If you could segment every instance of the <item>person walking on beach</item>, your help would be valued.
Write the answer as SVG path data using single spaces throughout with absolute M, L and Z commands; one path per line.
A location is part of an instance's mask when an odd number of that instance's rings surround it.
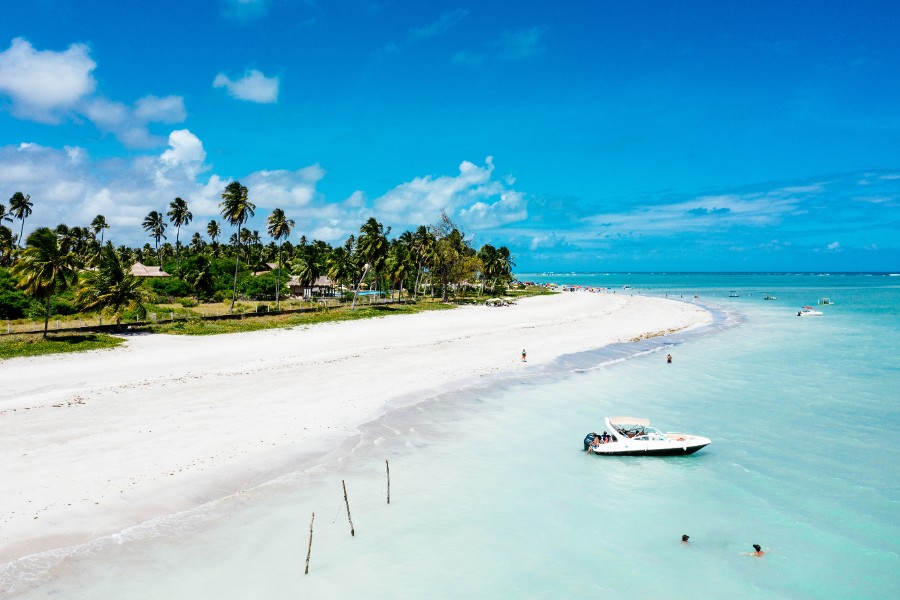
M 521 354 L 521 358 L 522 362 L 526 362 L 526 353 L 525 349 L 523 349 Z

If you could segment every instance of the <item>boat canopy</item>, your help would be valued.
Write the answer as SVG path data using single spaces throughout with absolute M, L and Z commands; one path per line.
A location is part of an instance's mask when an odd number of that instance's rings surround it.
M 608 417 L 608 421 L 613 425 L 622 425 L 629 424 L 634 425 L 649 426 L 650 422 L 649 419 L 636 417 L 622 416 L 618 416 L 614 417 Z

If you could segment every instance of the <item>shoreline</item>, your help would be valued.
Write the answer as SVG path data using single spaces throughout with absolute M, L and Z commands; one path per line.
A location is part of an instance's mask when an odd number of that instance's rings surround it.
M 13 359 L 8 366 L 9 384 L 0 397 L 0 418 L 7 422 L 0 446 L 0 463 L 7 480 L 18 484 L 0 500 L 0 562 L 14 561 L 28 555 L 80 544 L 165 515 L 187 510 L 265 482 L 328 453 L 369 422 L 392 409 L 416 403 L 435 388 L 445 391 L 475 378 L 514 374 L 519 370 L 544 365 L 564 355 L 704 325 L 711 320 L 710 313 L 697 305 L 659 298 L 580 292 L 524 299 L 512 307 L 464 307 L 450 311 L 201 338 L 142 336 L 131 338 L 125 348 L 74 356 Z M 519 359 L 523 346 L 528 352 L 528 363 Z

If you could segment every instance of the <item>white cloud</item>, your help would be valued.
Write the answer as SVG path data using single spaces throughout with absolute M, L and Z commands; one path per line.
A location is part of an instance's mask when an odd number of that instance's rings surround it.
M 171 123 L 178 123 L 182 122 L 186 119 L 187 115 L 182 96 L 167 96 L 162 98 L 150 95 L 140 99 L 135 103 L 134 112 L 134 116 L 144 122 Z
M 50 123 L 58 122 L 62 113 L 69 111 L 84 97 L 94 92 L 97 83 L 91 75 L 97 64 L 90 58 L 88 47 L 82 44 L 72 44 L 64 52 L 38 51 L 26 39 L 14 38 L 9 49 L 0 53 L 0 92 L 13 99 L 12 112 L 19 117 Z
M 502 190 L 502 184 L 490 181 L 494 167 L 492 157 L 487 157 L 484 167 L 480 167 L 468 161 L 463 161 L 459 167 L 459 176 L 426 176 L 416 178 L 409 182 L 401 184 L 375 200 L 374 204 L 379 214 L 391 219 L 406 223 L 428 223 L 434 221 L 442 211 L 451 216 L 455 215 L 458 208 L 468 200 L 476 200 L 499 194 Z
M 463 221 L 481 228 L 491 228 L 527 219 L 528 215 L 527 208 L 527 203 L 522 192 L 510 191 L 500 194 L 500 199 L 493 203 L 481 201 L 476 202 L 468 208 L 460 210 L 460 216 Z
M 79 110 L 93 122 L 101 131 L 113 133 L 118 139 L 130 147 L 155 147 L 163 144 L 163 139 L 151 134 L 148 128 L 148 123 L 172 123 L 184 121 L 186 114 L 182 96 L 170 96 L 163 98 L 148 96 L 137 100 L 133 108 L 101 97 L 96 97 L 86 100 Z
M 242 100 L 259 103 L 273 103 L 277 102 L 280 81 L 278 77 L 268 77 L 258 70 L 253 69 L 246 72 L 243 78 L 232 80 L 222 72 L 215 77 L 213 84 L 215 88 L 225 87 L 232 97 Z
M 65 117 L 84 116 L 102 131 L 112 134 L 129 147 L 154 147 L 164 143 L 164 139 L 151 134 L 148 128 L 149 123 L 177 123 L 187 118 L 183 98 L 179 96 L 147 96 L 136 101 L 133 107 L 95 93 L 96 83 L 91 74 L 97 65 L 90 57 L 88 47 L 82 44 L 72 44 L 65 52 L 37 51 L 27 40 L 16 38 L 9 49 L 0 54 L 0 94 L 7 94 L 12 100 L 12 113 L 17 117 L 52 124 L 58 123 Z
M 161 162 L 168 168 L 177 167 L 182 167 L 196 174 L 202 167 L 206 154 L 201 141 L 188 129 L 171 131 L 168 139 L 169 147 L 160 157 Z
M 265 170 L 256 172 L 245 178 L 243 182 L 251 191 L 252 197 L 264 199 L 267 205 L 284 208 L 301 207 L 308 206 L 315 197 L 316 184 L 324 177 L 325 171 L 317 164 L 296 171 L 280 170 Z

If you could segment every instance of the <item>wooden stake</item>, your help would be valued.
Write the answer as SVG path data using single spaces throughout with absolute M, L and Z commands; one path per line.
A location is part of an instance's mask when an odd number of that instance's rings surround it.
M 390 476 L 389 463 L 386 459 L 387 482 L 387 504 L 390 504 Z
M 346 488 L 344 480 L 342 480 L 342 484 L 344 495 L 345 502 L 348 514 L 348 520 L 350 524 L 351 530 L 351 536 L 355 536 L 355 532 L 351 516 L 347 494 Z
M 308 574 L 309 570 L 309 564 L 311 551 L 311 547 L 313 535 L 314 512 L 313 511 L 310 526 L 310 533 L 309 538 L 308 551 L 306 559 L 305 574 Z

